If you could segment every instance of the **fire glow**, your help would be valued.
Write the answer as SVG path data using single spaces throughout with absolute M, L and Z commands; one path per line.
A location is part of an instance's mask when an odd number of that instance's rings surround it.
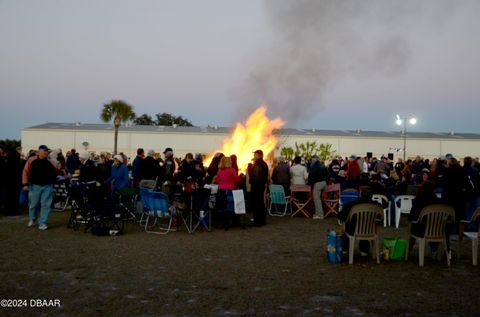
M 220 152 L 227 156 L 235 154 L 237 157 L 237 163 L 239 168 L 239 172 L 245 173 L 249 164 L 252 160 L 254 151 L 259 149 L 263 151 L 265 158 L 274 151 L 278 142 L 278 138 L 273 134 L 273 130 L 281 128 L 285 122 L 279 118 L 271 120 L 266 116 L 267 107 L 264 104 L 254 111 L 248 118 L 245 124 L 237 123 L 232 135 L 224 141 L 222 148 L 209 155 L 204 162 L 207 167 L 209 165 L 215 153 Z

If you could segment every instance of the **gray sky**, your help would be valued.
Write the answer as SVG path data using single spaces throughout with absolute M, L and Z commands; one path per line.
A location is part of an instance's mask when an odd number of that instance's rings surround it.
M 122 99 L 132 104 L 137 114 L 169 112 L 186 117 L 196 125 L 218 124 L 225 127 L 243 119 L 249 111 L 264 102 L 268 103 L 270 117 L 281 116 L 290 127 L 328 129 L 398 130 L 394 118 L 396 114 L 418 116 L 418 126 L 408 128 L 417 131 L 450 131 L 479 133 L 480 103 L 480 0 L 418 0 L 390 1 L 366 0 L 360 5 L 353 0 L 336 1 L 304 0 L 292 1 L 216 0 L 134 1 L 0 0 L 0 103 L 1 113 L 0 138 L 19 138 L 21 128 L 46 122 L 98 122 L 102 105 L 112 99 Z

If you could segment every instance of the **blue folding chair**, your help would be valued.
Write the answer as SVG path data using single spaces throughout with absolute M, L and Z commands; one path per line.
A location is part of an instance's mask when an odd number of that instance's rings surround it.
M 351 188 L 350 188 L 342 191 L 341 190 L 340 197 L 340 210 L 347 204 L 351 202 L 357 201 L 359 198 L 359 191 L 355 189 Z
M 171 230 L 174 214 L 169 211 L 168 204 L 168 199 L 165 193 L 161 192 L 155 192 L 148 189 L 143 189 L 140 191 L 141 199 L 143 204 L 144 212 L 146 216 L 144 229 L 146 233 L 167 234 Z M 150 224 L 150 220 L 153 216 L 153 224 Z M 158 226 L 158 230 L 154 229 Z

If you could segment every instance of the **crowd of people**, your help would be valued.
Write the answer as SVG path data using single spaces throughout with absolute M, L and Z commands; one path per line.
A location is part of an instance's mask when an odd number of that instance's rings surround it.
M 204 156 L 187 153 L 183 159 L 175 158 L 172 147 L 165 148 L 162 159 L 154 150 L 137 149 L 137 154 L 131 161 L 122 153 L 113 156 L 109 153 L 94 154 L 86 152 L 78 153 L 73 149 L 64 156 L 61 150 L 51 150 L 43 144 L 38 149 L 30 151 L 26 158 L 20 150 L 6 152 L 0 148 L 0 207 L 4 213 L 16 213 L 18 208 L 20 188 L 29 193 L 29 227 L 38 223 L 40 229 L 48 228 L 47 222 L 52 202 L 52 187 L 59 177 L 76 177 L 81 182 L 94 182 L 107 197 L 124 188 L 138 188 L 148 182 L 154 189 L 164 191 L 171 199 L 174 192 L 188 191 L 194 188 L 203 188 L 205 184 L 218 184 L 218 208 L 232 213 L 231 190 L 244 189 L 248 210 L 253 214 L 253 226 L 266 226 L 265 194 L 269 183 L 282 185 L 288 196 L 291 185 L 311 185 L 314 206 L 313 219 L 323 219 L 322 193 L 328 184 L 339 183 L 342 189 L 349 188 L 364 189 L 373 194 L 381 194 L 391 199 L 395 196 L 406 194 L 409 184 L 422 186 L 415 208 L 428 204 L 428 199 L 421 197 L 433 188 L 434 193 L 442 197 L 441 201 L 450 205 L 455 209 L 457 220 L 468 218 L 479 205 L 480 187 L 480 164 L 478 158 L 465 157 L 462 165 L 451 153 L 432 160 L 418 158 L 404 161 L 400 159 L 395 163 L 385 156 L 379 158 L 350 156 L 345 158 L 337 157 L 325 162 L 315 155 L 305 158 L 298 156 L 289 161 L 282 157 L 274 158 L 270 167 L 264 160 L 262 150 L 256 150 L 252 155 L 252 160 L 244 174 L 239 170 L 236 155 L 226 156 L 220 152 L 215 155 L 208 166 L 203 165 Z M 227 216 L 225 226 L 230 224 Z

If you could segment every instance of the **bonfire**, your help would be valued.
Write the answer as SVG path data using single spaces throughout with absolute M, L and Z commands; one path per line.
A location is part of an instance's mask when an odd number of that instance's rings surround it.
M 252 160 L 254 151 L 260 148 L 263 152 L 265 157 L 268 157 L 276 148 L 279 139 L 273 133 L 273 131 L 280 128 L 284 125 L 284 121 L 279 118 L 271 120 L 266 116 L 267 107 L 263 104 L 251 114 L 246 121 L 245 124 L 237 123 L 230 137 L 225 139 L 222 148 L 208 155 L 204 163 L 208 166 L 216 152 L 220 152 L 227 156 L 235 154 L 237 156 L 237 160 L 239 171 L 245 173 L 249 164 Z

